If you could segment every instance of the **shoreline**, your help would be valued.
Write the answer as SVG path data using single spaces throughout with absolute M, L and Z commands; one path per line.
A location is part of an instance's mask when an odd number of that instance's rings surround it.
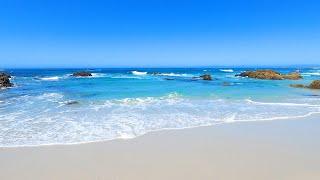
M 166 131 L 178 131 L 191 129 L 208 127 L 221 126 L 227 124 L 251 123 L 259 123 L 273 121 L 302 121 L 306 119 L 307 118 L 315 118 L 319 116 L 320 112 L 314 112 L 312 113 L 307 113 L 309 114 L 293 117 L 279 117 L 275 119 L 254 120 L 243 121 L 243 120 L 228 122 L 222 122 L 214 124 L 197 126 L 192 127 L 176 128 L 165 128 L 157 130 L 149 131 L 143 134 L 135 136 L 136 137 L 126 138 L 121 138 L 121 137 L 113 139 L 105 140 L 100 140 L 83 142 L 67 143 L 57 143 L 47 144 L 31 145 L 27 145 L 7 146 L 0 146 L 0 151 L 1 149 L 22 148 L 32 148 L 52 146 L 64 146 L 83 145 L 97 143 L 102 143 L 116 141 L 128 141 L 145 136 L 146 136 L 151 133 L 156 133 Z
M 217 126 L 211 126 L 174 130 L 164 130 L 150 133 L 128 140 L 119 139 L 115 140 L 71 145 L 57 145 L 30 147 L 0 148 L 0 179 L 133 179 L 242 179 L 291 179 L 318 179 L 320 175 L 320 142 L 314 139 L 320 135 L 318 128 L 320 126 L 319 115 L 301 120 L 262 121 L 258 123 L 254 122 L 221 124 Z

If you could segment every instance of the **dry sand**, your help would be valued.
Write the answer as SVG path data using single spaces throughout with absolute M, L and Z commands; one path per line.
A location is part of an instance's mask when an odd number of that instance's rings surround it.
M 234 123 L 214 126 L 180 130 L 170 130 L 155 132 L 130 140 L 118 140 L 76 145 L 62 145 L 35 147 L 0 148 L 0 180 L 21 179 L 27 180 L 46 179 L 74 179 L 143 180 L 160 180 L 172 179 L 186 180 L 190 179 L 199 180 L 209 179 L 224 180 L 320 180 L 320 120 L 319 116 L 302 120 L 291 120 L 259 122 Z

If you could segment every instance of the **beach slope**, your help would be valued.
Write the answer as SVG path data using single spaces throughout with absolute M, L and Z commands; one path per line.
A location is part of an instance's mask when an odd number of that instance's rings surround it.
M 154 180 L 173 179 L 212 179 L 235 180 L 268 180 L 272 179 L 291 180 L 318 180 L 320 176 L 320 144 L 319 137 L 320 117 L 313 117 L 302 120 L 293 120 L 235 123 L 214 126 L 180 130 L 170 130 L 155 132 L 130 140 L 120 140 L 74 145 L 59 145 L 35 147 L 0 148 L 0 179 L 8 180 L 13 179 L 98 179 L 135 180 L 150 179 Z

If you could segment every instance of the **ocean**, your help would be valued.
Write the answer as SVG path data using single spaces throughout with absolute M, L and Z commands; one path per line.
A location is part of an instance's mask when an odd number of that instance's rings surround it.
M 303 80 L 260 80 L 234 76 L 246 70 L 254 70 L 254 68 L 103 68 L 81 69 L 3 69 L 12 76 L 11 80 L 15 85 L 14 87 L 0 90 L 0 147 L 32 146 L 58 144 L 73 144 L 116 139 L 120 138 L 124 139 L 133 138 L 154 131 L 169 129 L 179 129 L 203 126 L 210 126 L 225 123 L 238 123 L 252 121 L 285 120 L 297 119 L 320 113 L 320 91 L 301 88 L 291 88 L 289 84 L 308 84 L 313 80 L 320 79 L 320 67 L 309 67 L 307 68 L 267 68 L 283 73 L 287 73 L 299 70 L 303 76 Z M 92 73 L 93 77 L 72 77 L 71 73 L 84 70 Z M 213 81 L 207 81 L 193 78 L 205 74 L 212 74 Z

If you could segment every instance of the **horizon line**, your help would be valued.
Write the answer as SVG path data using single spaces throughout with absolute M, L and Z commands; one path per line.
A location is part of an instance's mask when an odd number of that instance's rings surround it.
M 20 66 L 21 67 L 0 67 L 0 72 L 1 70 L 10 69 L 94 69 L 98 68 L 105 69 L 113 68 L 111 69 L 128 68 L 126 69 L 135 68 L 141 69 L 144 68 L 194 68 L 286 68 L 290 67 L 293 68 L 310 67 L 319 66 L 320 68 L 320 64 L 293 64 L 289 65 L 210 65 L 196 66 L 198 65 L 192 66 L 77 66 L 73 67 L 69 66 L 46 66 L 40 67 L 42 66 L 34 67 L 29 66 L 24 67 Z

